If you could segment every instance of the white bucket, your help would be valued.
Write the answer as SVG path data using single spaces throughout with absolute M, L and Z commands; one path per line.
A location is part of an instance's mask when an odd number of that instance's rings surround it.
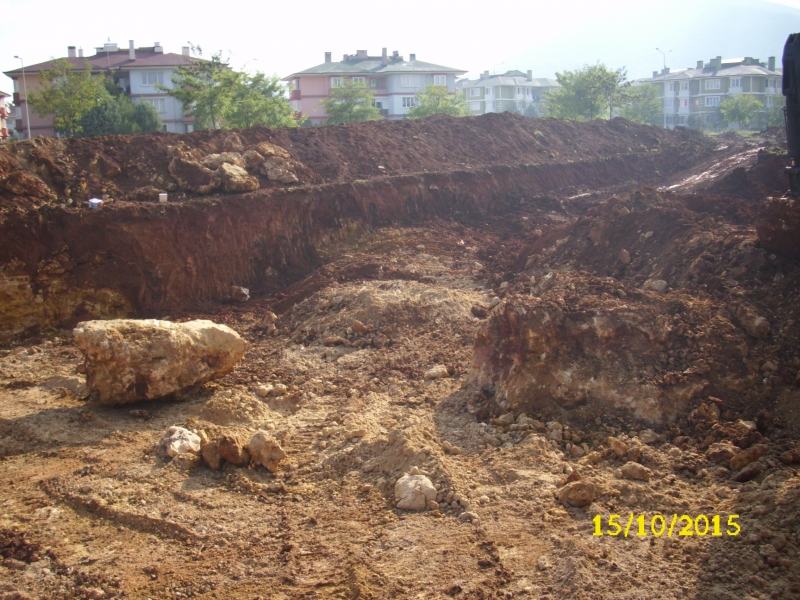
M 93 199 L 89 199 L 88 204 L 89 204 L 89 208 L 93 210 L 97 210 L 103 206 L 103 200 L 95 198 L 91 198 Z
M 168 198 L 168 194 L 166 193 L 159 193 L 159 202 L 162 203 L 166 203 Z

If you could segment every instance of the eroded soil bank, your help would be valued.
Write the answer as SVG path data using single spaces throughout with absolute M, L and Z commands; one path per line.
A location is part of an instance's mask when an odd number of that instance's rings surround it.
M 580 124 L 492 115 L 486 118 L 284 131 L 239 131 L 240 152 L 265 141 L 288 149 L 298 181 L 284 185 L 247 166 L 261 189 L 244 194 L 215 191 L 162 205 L 133 198 L 155 176 L 167 181 L 175 135 L 49 142 L 48 151 L 77 177 L 99 152 L 120 166 L 115 201 L 95 213 L 63 203 L 64 192 L 48 174 L 20 161 L 12 173 L 36 174 L 52 194 L 2 196 L 5 336 L 28 336 L 0 347 L 0 599 L 16 598 L 703 598 L 792 598 L 800 594 L 798 437 L 800 352 L 797 260 L 766 246 L 754 228 L 763 199 L 784 192 L 783 159 L 768 137 L 707 139 L 690 132 L 638 127 L 618 120 Z M 89 399 L 68 324 L 79 317 L 145 313 L 175 319 L 208 318 L 236 329 L 250 344 L 234 373 L 165 401 L 109 408 Z M 274 474 L 259 466 L 184 467 L 161 452 L 158 442 L 172 424 L 232 439 L 265 429 L 289 455 Z M 416 467 L 437 489 L 436 507 L 418 513 L 395 508 L 396 479 Z M 220 132 L 181 136 L 181 152 L 196 162 L 237 145 Z M 594 536 L 597 516 L 605 526 L 613 515 L 646 517 L 646 535 Z M 656 514 L 691 516 L 692 535 L 652 535 L 648 526 Z M 251 287 L 253 299 L 219 304 L 232 285 Z M 721 535 L 702 534 L 702 517 L 720 516 Z M 144 179 L 123 173 L 138 156 Z M 280 384 L 287 393 L 263 396 L 259 390 Z M 438 364 L 445 378 L 424 378 Z M 741 530 L 727 535 L 730 514 Z

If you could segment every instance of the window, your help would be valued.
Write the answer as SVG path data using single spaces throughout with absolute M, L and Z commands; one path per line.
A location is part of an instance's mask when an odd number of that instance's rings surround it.
M 470 96 L 473 97 L 479 97 L 481 94 L 480 88 L 470 88 Z
M 166 112 L 166 98 L 144 98 L 143 101 L 149 104 L 155 108 L 157 112 L 162 113 Z
M 666 115 L 666 125 L 674 125 L 674 116 L 672 115 Z
M 689 82 L 681 82 L 680 85 L 680 91 L 688 91 L 689 89 Z
M 705 98 L 705 106 L 709 107 L 718 106 L 720 105 L 720 97 L 718 96 L 710 96 Z
M 669 83 L 668 86 L 668 90 L 674 92 L 676 84 L 674 83 Z
M 151 86 L 156 83 L 163 84 L 163 72 L 141 72 L 141 82 L 143 86 Z
M 354 84 L 365 84 L 365 77 L 361 77 L 355 76 L 357 77 L 353 77 L 352 80 Z
M 402 106 L 405 108 L 411 108 L 417 105 L 416 98 L 413 96 L 406 96 L 402 98 Z
M 373 104 L 374 107 L 379 109 L 379 110 L 383 108 L 383 104 L 382 101 L 374 101 Z
M 370 88 L 373 89 L 383 89 L 385 86 L 384 80 L 380 78 L 370 78 Z
M 684 127 L 687 123 L 687 116 L 685 115 L 681 115 L 677 117 L 677 124 L 680 125 L 684 125 Z
M 401 87 L 420 87 L 420 75 L 401 75 L 401 81 L 400 83 Z
M 470 109 L 473 111 L 480 111 L 481 107 L 481 103 L 479 102 L 471 102 L 470 105 Z
M 741 86 L 741 78 L 731 78 L 730 81 L 730 87 L 733 88 L 740 88 Z
M 488 95 L 492 94 L 491 93 L 491 89 L 492 88 L 489 87 L 485 88 L 485 93 Z
M 687 99 L 681 99 L 680 104 L 681 107 L 688 107 L 689 105 L 689 100 Z
M 713 79 L 709 80 L 706 80 L 705 85 L 705 89 L 707 90 L 711 90 L 720 89 L 721 87 L 720 80 L 718 79 Z
M 530 96 L 531 94 L 531 89 L 529 88 L 525 88 L 525 95 Z
M 331 77 L 331 87 L 333 88 L 337 88 L 342 86 L 342 78 L 340 77 Z
M 437 86 L 446 86 L 447 84 L 447 79 L 446 75 L 434 75 L 434 85 Z
M 292 80 L 292 89 L 295 90 L 299 90 L 300 88 L 300 81 L 299 79 L 296 79 Z

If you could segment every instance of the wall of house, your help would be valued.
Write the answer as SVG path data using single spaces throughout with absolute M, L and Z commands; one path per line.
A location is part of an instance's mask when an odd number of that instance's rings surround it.
M 139 102 L 146 98 L 165 98 L 165 110 L 158 113 L 166 126 L 166 131 L 177 133 L 185 133 L 187 129 L 184 123 L 183 106 L 181 102 L 169 96 L 163 91 L 156 88 L 154 84 L 147 85 L 142 82 L 142 73 L 162 73 L 162 80 L 165 87 L 172 89 L 174 85 L 171 79 L 174 74 L 174 70 L 166 67 L 147 69 L 130 69 L 129 74 L 131 101 L 135 103 Z

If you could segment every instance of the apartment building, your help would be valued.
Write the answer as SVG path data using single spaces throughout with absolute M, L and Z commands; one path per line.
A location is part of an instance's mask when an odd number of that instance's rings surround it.
M 8 101 L 11 96 L 3 91 L 0 91 L 0 142 L 5 141 L 10 137 L 10 133 L 8 125 L 8 120 L 14 121 L 10 118 L 10 114 L 8 106 Z
M 766 112 L 779 101 L 781 90 L 782 69 L 776 68 L 775 57 L 769 57 L 767 64 L 751 57 L 724 59 L 719 55 L 706 63 L 698 60 L 696 67 L 673 71 L 668 68 L 663 69 L 661 73 L 653 72 L 653 77 L 637 80 L 635 84 L 651 84 L 656 86 L 662 103 L 663 127 L 687 126 L 709 128 L 721 126 L 719 107 L 723 99 L 740 94 L 752 95 L 761 101 L 764 108 L 754 119 L 753 125 L 759 127 L 766 124 Z
M 428 85 L 445 86 L 452 95 L 456 93 L 456 77 L 462 75 L 467 71 L 418 60 L 415 54 L 410 54 L 408 61 L 396 51 L 390 56 L 384 47 L 381 56 L 370 56 L 366 50 L 359 50 L 353 55 L 344 54 L 342 61 L 334 62 L 331 58 L 331 52 L 325 52 L 325 62 L 308 69 L 287 76 L 282 80 L 288 82 L 290 90 L 289 101 L 295 111 L 307 117 L 314 126 L 323 124 L 329 118 L 320 102 L 330 96 L 332 90 L 343 85 L 346 80 L 364 83 L 374 93 L 375 105 L 386 119 L 403 119 L 411 108 L 416 105 L 416 94 Z
M 73 46 L 68 46 L 66 59 L 78 69 L 84 69 L 88 61 L 94 75 L 100 75 L 110 72 L 123 91 L 130 95 L 132 102 L 147 102 L 154 106 L 161 116 L 165 131 L 180 133 L 192 131 L 194 118 L 184 116 L 182 103 L 155 87 L 156 82 L 169 88 L 173 86 L 171 79 L 177 67 L 190 61 L 189 47 L 184 47 L 181 54 L 166 53 L 160 43 L 156 42 L 153 46 L 136 48 L 131 40 L 128 48 L 121 48 L 115 43 L 106 43 L 101 47 L 96 47 L 94 55 L 84 57 L 82 49 L 78 50 Z M 19 138 L 27 137 L 27 112 L 30 116 L 30 130 L 32 138 L 38 135 L 56 137 L 52 116 L 41 117 L 32 110 L 25 111 L 26 93 L 35 91 L 40 85 L 39 74 L 53 67 L 53 60 L 31 65 L 25 65 L 24 81 L 22 68 L 4 73 L 13 80 L 16 127 Z
M 524 73 L 514 69 L 502 75 L 490 75 L 486 70 L 477 80 L 460 80 L 457 85 L 459 91 L 464 94 L 471 113 L 475 115 L 512 110 L 519 112 L 532 112 L 537 116 L 544 114 L 546 102 L 545 94 L 561 86 L 556 80 L 544 78 L 533 78 L 531 69 Z

